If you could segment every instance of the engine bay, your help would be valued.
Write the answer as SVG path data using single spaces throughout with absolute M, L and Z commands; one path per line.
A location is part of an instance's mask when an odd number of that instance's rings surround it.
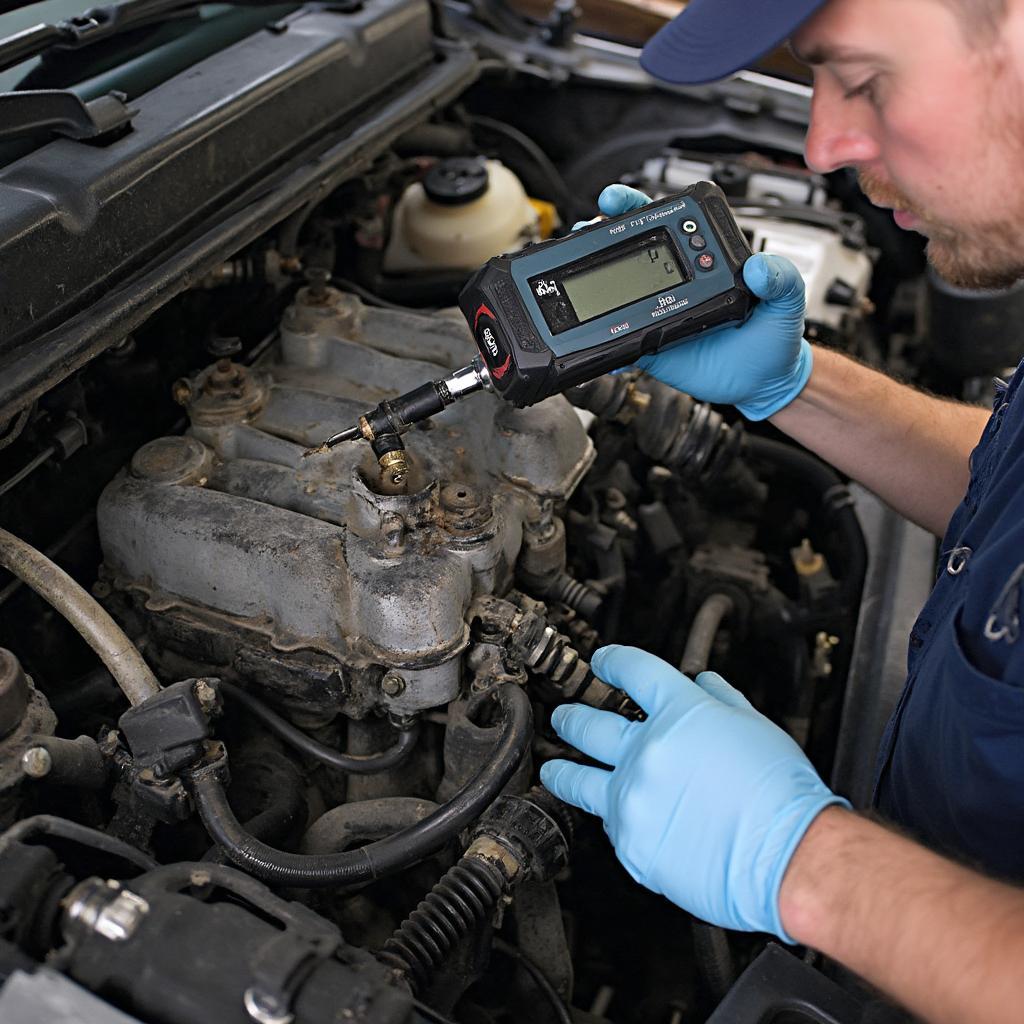
M 722 185 L 751 248 L 789 255 L 808 283 L 807 336 L 942 392 L 978 399 L 1007 358 L 997 327 L 1016 295 L 958 296 L 924 274 L 920 248 L 875 216 L 849 177 L 808 173 L 798 155 L 808 90 L 752 75 L 708 90 L 657 91 L 626 72 L 628 48 L 515 16 L 414 0 L 301 7 L 132 95 L 133 129 L 99 146 L 59 138 L 0 165 L 0 259 L 6 275 L 0 366 L 0 712 L 0 1020 L 183 1024 L 447 1021 L 640 1022 L 861 1020 L 862 1001 L 837 988 L 811 950 L 799 960 L 762 937 L 713 929 L 638 886 L 617 862 L 598 821 L 558 802 L 536 779 L 548 758 L 583 759 L 551 730 L 550 711 L 569 700 L 637 717 L 640 709 L 589 670 L 593 650 L 610 642 L 646 648 L 692 675 L 713 667 L 794 737 L 819 771 L 860 801 L 898 663 L 893 588 L 928 587 L 933 550 L 876 500 L 776 433 L 629 369 L 522 410 L 483 392 L 416 426 L 396 471 L 356 444 L 308 459 L 302 453 L 370 406 L 466 364 L 476 347 L 454 299 L 479 261 L 568 231 L 609 181 L 625 181 L 658 198 L 704 178 Z M 952 321 L 980 325 L 990 342 L 953 364 L 934 355 L 929 332 Z M 750 963 L 833 1006 L 829 1018 L 749 980 Z

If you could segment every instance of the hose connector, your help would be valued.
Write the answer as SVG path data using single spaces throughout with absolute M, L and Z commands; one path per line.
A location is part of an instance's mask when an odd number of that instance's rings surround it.
M 471 844 L 459 862 L 451 868 L 402 924 L 377 955 L 415 993 L 423 992 L 456 943 L 490 921 L 500 901 L 526 879 L 549 880 L 567 864 L 573 828 L 570 809 L 541 787 L 535 787 L 524 796 L 500 796 L 474 829 Z
M 502 795 L 492 806 L 474 829 L 467 854 L 492 858 L 495 845 L 504 852 L 497 858 L 506 869 L 512 868 L 509 881 L 516 884 L 526 880 L 547 881 L 555 877 L 567 864 L 573 836 L 573 823 L 569 807 L 542 787 L 535 787 L 523 796 Z

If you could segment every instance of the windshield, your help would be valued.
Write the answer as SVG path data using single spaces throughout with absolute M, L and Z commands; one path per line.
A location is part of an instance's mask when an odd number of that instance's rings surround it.
M 5 38 L 41 23 L 53 23 L 78 14 L 90 4 L 81 0 L 45 0 L 25 8 L 0 15 L 0 38 Z M 30 69 L 39 63 L 37 58 L 0 73 L 0 91 L 8 91 L 14 88 Z

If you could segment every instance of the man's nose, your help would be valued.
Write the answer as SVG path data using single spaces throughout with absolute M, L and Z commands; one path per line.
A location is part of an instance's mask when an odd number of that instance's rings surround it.
M 875 115 L 864 100 L 846 101 L 835 87 L 816 84 L 812 97 L 810 122 L 804 145 L 805 160 L 809 168 L 820 173 L 830 172 L 842 167 L 868 164 L 879 158 L 880 150 L 873 123 Z

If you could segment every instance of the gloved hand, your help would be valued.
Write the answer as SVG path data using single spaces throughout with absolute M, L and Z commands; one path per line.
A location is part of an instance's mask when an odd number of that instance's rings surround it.
M 645 722 L 631 722 L 613 713 L 578 705 L 562 705 L 553 712 L 552 723 L 559 736 L 596 760 L 613 767 L 611 772 L 556 759 L 541 767 L 541 782 L 557 797 L 601 817 L 618 856 L 634 879 L 706 921 L 733 929 L 770 932 L 789 942 L 778 912 L 779 889 L 790 858 L 815 816 L 829 804 L 850 805 L 826 787 L 794 740 L 758 712 L 716 672 L 701 672 L 695 683 L 656 656 L 631 647 L 613 645 L 597 650 L 590 665 L 600 678 L 626 691 L 649 715 Z
M 732 404 L 749 420 L 764 420 L 789 404 L 805 386 L 812 370 L 812 348 L 803 337 L 805 296 L 804 282 L 794 265 L 783 257 L 756 253 L 744 264 L 743 275 L 748 288 L 762 300 L 745 323 L 738 327 L 727 325 L 653 355 L 640 357 L 636 365 L 665 383 L 702 401 Z M 637 209 L 652 201 L 644 193 L 620 183 L 607 186 L 597 200 L 601 212 L 612 217 Z

